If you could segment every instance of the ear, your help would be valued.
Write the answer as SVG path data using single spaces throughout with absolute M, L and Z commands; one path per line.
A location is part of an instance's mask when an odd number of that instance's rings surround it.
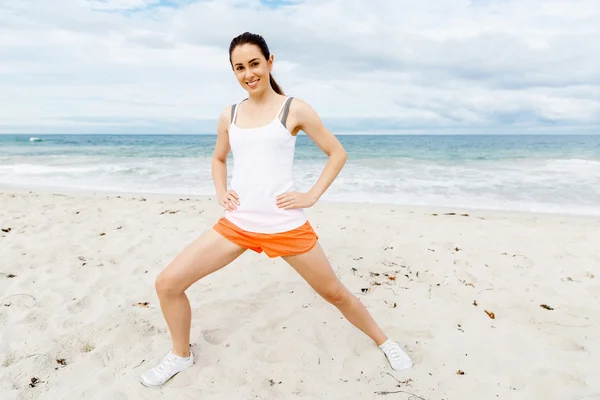
M 272 53 L 269 57 L 269 59 L 267 61 L 269 69 L 269 71 L 271 71 L 273 67 L 274 56 Z

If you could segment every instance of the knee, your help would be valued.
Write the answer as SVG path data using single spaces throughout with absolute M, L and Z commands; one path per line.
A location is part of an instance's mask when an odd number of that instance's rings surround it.
M 183 293 L 183 291 L 180 286 L 175 279 L 164 273 L 160 273 L 157 277 L 155 281 L 155 288 L 157 293 L 159 297 L 177 295 Z
M 330 303 L 337 307 L 343 306 L 348 304 L 351 300 L 351 295 L 345 287 L 341 286 L 335 286 L 325 290 L 323 294 L 323 298 Z

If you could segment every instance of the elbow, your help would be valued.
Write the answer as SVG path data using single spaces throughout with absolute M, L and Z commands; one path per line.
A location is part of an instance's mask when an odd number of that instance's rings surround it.
M 343 149 L 342 149 L 337 152 L 337 157 L 340 161 L 341 164 L 344 165 L 348 159 L 348 155 L 346 151 Z
M 342 150 L 337 150 L 330 153 L 328 156 L 330 160 L 338 169 L 342 169 L 346 163 L 348 156 L 345 150 L 341 149 Z
M 224 164 L 226 163 L 226 159 L 221 158 L 223 157 L 217 156 L 216 155 L 212 157 L 212 162 L 213 166 L 215 165 Z
M 213 174 L 217 172 L 218 171 L 222 171 L 224 167 L 225 169 L 226 167 L 226 162 L 221 159 L 222 158 L 217 157 L 213 157 L 212 159 L 211 166 L 211 170 Z

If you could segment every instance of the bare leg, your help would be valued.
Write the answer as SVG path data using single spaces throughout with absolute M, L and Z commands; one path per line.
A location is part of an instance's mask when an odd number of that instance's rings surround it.
M 212 229 L 205 233 L 189 245 L 159 274 L 156 280 L 156 289 L 160 301 L 160 305 L 170 331 L 173 343 L 173 353 L 181 357 L 189 357 L 191 314 L 191 309 L 185 290 L 198 280 L 222 268 L 234 260 L 243 253 L 245 249 L 231 242 Z
M 385 342 L 387 338 L 372 317 L 360 300 L 349 291 L 340 281 L 335 274 L 330 264 L 319 243 L 317 243 L 313 249 L 306 253 L 300 255 L 288 256 L 283 257 L 307 282 L 319 295 L 339 309 L 346 319 L 372 339 L 378 346 Z

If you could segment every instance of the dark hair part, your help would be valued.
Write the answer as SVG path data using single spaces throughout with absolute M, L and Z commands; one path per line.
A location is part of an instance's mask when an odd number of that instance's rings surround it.
M 270 56 L 270 52 L 265 39 L 261 35 L 255 34 L 248 32 L 246 32 L 236 37 L 231 41 L 229 49 L 229 54 L 230 64 L 232 64 L 231 55 L 233 51 L 236 47 L 241 46 L 246 44 L 250 44 L 258 46 L 266 60 L 268 60 Z M 269 74 L 269 79 L 271 87 L 273 88 L 275 92 L 281 95 L 285 95 L 281 87 L 277 83 L 271 74 Z

